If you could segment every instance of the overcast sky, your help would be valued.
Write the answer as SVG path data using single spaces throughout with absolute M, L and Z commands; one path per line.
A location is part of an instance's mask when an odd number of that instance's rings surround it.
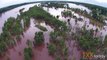
M 94 4 L 102 6 L 107 7 L 107 0 L 0 0 L 0 8 L 12 5 L 22 3 L 27 2 L 40 1 L 72 1 L 81 2 Z

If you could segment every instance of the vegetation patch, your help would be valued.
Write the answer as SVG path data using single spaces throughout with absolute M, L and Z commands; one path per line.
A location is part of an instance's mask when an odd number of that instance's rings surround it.
M 53 44 L 49 44 L 48 47 L 49 54 L 54 55 L 56 51 L 56 46 Z
M 28 16 L 36 19 L 40 19 L 43 20 L 51 26 L 54 26 L 55 28 L 56 29 L 58 30 L 60 26 L 64 32 L 65 31 L 66 31 L 67 28 L 65 23 L 59 20 L 51 15 L 47 12 L 41 8 L 36 6 L 32 7 L 31 7 L 28 11 L 23 13 L 23 14 L 20 15 L 24 16 Z
M 24 51 L 24 60 L 32 60 L 32 49 L 30 48 L 25 48 Z
M 55 32 L 51 32 L 50 35 L 50 44 L 48 46 L 48 50 L 50 54 L 53 53 L 51 54 L 55 56 L 54 57 L 57 59 L 55 60 L 59 59 L 63 60 L 64 58 L 66 60 L 68 56 L 68 49 L 65 43 L 64 37 L 62 37 L 61 33 L 58 31 L 53 31 Z M 52 52 L 50 52 L 50 51 L 51 51 Z
M 44 43 L 44 39 L 43 32 L 36 32 L 35 34 L 34 41 L 34 45 L 39 45 L 43 43 Z
M 64 8 L 65 6 L 65 4 L 64 3 L 52 2 L 46 2 L 41 5 L 41 6 L 46 7 L 53 8 L 51 7 L 60 8 Z
M 89 51 L 96 52 L 97 48 L 101 45 L 98 45 L 102 43 L 101 42 L 97 37 L 93 37 L 92 31 L 84 31 L 83 30 L 82 35 L 81 34 L 78 40 L 79 44 L 84 51 Z
M 66 18 L 67 17 L 72 17 L 72 12 L 71 11 L 67 11 L 63 10 L 65 11 L 61 12 L 62 16 Z
M 3 31 L 0 36 L 0 46 L 1 46 L 0 50 L 0 54 L 1 56 L 3 52 L 4 53 L 7 49 L 7 48 L 12 47 L 16 44 L 15 40 L 13 37 L 13 36 L 17 38 L 16 39 L 20 39 L 19 38 L 18 36 L 22 34 L 23 32 L 22 26 L 20 22 L 20 20 L 18 20 L 12 17 L 11 17 L 9 18 L 8 18 L 6 22 L 5 21 L 4 26 L 2 30 L 3 30 Z

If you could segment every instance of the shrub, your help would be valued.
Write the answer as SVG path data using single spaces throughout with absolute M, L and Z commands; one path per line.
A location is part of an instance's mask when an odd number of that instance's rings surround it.
M 31 59 L 32 57 L 32 49 L 30 48 L 25 48 L 24 51 L 24 60 L 33 60 Z
M 48 45 L 48 50 L 50 54 L 54 55 L 56 51 L 56 49 L 55 45 L 51 44 Z
M 34 43 L 37 45 L 39 45 L 43 43 L 44 41 L 44 39 L 43 32 L 36 32 L 35 35 L 34 40 L 35 38 Z

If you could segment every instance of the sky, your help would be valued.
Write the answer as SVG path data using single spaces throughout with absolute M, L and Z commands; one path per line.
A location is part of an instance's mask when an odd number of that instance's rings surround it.
M 102 6 L 107 8 L 107 0 L 0 0 L 0 8 L 12 5 L 21 3 L 28 2 L 41 1 L 71 1 L 80 2 L 93 4 Z

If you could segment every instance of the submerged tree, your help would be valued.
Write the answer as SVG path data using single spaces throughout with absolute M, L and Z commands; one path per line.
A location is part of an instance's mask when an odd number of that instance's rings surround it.
M 72 17 L 72 12 L 70 11 L 65 11 L 65 10 L 61 12 L 62 16 L 66 18 L 67 17 Z
M 56 48 L 54 44 L 49 44 L 48 47 L 49 54 L 50 54 L 54 55 L 56 51 Z
M 34 41 L 34 45 L 37 44 L 35 45 L 39 45 L 43 43 L 44 41 L 44 39 L 43 32 L 36 32 L 35 34 Z
M 20 35 L 23 31 L 20 21 L 21 20 L 17 20 L 13 17 L 9 17 L 11 18 L 8 18 L 6 22 L 4 23 L 4 27 L 2 29 L 3 31 L 0 36 L 0 44 L 1 50 L 0 48 L 1 53 L 0 54 L 4 53 L 5 52 L 7 48 L 12 47 L 16 44 L 15 39 L 12 37 L 16 37 Z
M 96 36 L 94 39 L 92 32 L 90 31 L 91 32 L 84 31 L 82 34 L 82 36 L 80 36 L 78 42 L 79 40 L 79 45 L 81 46 L 83 50 L 88 51 L 94 51 L 100 46 L 99 43 L 100 45 L 100 41 Z
M 32 49 L 30 48 L 25 48 L 24 51 L 24 60 L 32 60 Z

